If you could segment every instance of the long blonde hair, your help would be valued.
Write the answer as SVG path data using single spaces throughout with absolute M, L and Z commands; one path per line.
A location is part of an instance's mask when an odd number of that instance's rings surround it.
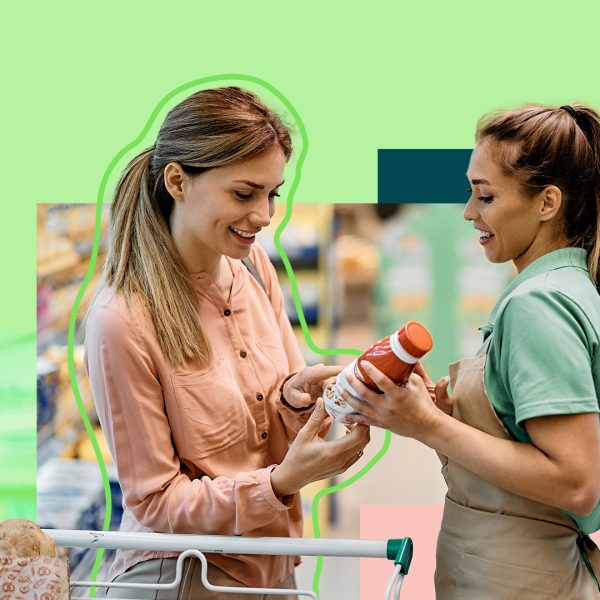
M 227 165 L 255 157 L 275 147 L 281 147 L 287 159 L 291 153 L 291 135 L 278 115 L 269 110 L 257 96 L 235 86 L 198 91 L 170 111 L 160 129 L 155 146 L 145 150 L 131 161 L 123 173 L 117 186 L 111 209 L 108 250 L 104 271 L 105 283 L 124 296 L 129 305 L 134 296 L 140 299 L 153 323 L 160 348 L 167 359 L 174 365 L 183 366 L 190 361 L 204 367 L 212 360 L 210 344 L 199 315 L 197 297 L 188 274 L 176 249 L 169 228 L 169 218 L 173 205 L 173 199 L 164 185 L 164 167 L 171 162 L 178 162 L 188 173 L 197 174 L 211 168 Z

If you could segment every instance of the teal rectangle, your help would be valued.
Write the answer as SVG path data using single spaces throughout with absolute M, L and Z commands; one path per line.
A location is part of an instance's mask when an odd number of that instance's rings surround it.
M 378 149 L 378 203 L 389 204 L 410 203 L 414 204 L 429 203 L 465 203 L 468 198 L 465 175 L 472 150 L 468 149 Z

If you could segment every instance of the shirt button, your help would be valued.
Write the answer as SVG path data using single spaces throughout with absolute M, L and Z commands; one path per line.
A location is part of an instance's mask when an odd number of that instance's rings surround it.
M 225 309 L 224 311 L 224 315 L 226 316 L 230 316 L 231 314 L 231 310 L 229 309 Z
M 256 394 L 256 398 L 258 401 L 262 401 L 264 398 L 264 396 L 260 393 L 258 393 Z
M 262 432 L 261 434 L 261 438 L 264 439 L 266 439 L 268 435 L 267 432 Z
M 246 358 L 247 356 L 247 355 L 246 351 L 242 350 L 243 351 L 240 351 L 239 355 L 241 356 L 239 357 Z

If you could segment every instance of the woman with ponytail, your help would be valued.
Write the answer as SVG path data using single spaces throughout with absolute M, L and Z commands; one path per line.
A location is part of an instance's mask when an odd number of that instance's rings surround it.
M 367 426 L 356 427 L 341 439 L 326 442 L 322 437 L 328 425 L 321 395 L 322 383 L 339 372 L 339 367 L 305 367 L 286 313 L 273 266 L 255 240 L 256 233 L 269 224 L 292 147 L 288 128 L 253 93 L 234 87 L 199 91 L 169 111 L 155 144 L 131 161 L 118 184 L 112 206 L 104 284 L 93 301 L 86 319 L 85 361 L 100 421 L 116 464 L 123 495 L 122 531 L 265 536 L 301 536 L 302 512 L 299 490 L 306 484 L 344 471 L 361 456 L 369 437 Z M 298 557 L 208 554 L 210 583 L 227 586 L 296 588 L 293 573 Z M 120 582 L 164 583 L 175 579 L 176 552 L 119 551 L 108 576 Z M 197 600 L 239 596 L 206 591 L 200 580 L 200 562 L 187 558 L 180 589 L 157 597 Z M 107 596 L 155 598 L 155 593 L 112 589 Z
M 362 414 L 354 421 L 388 428 L 398 434 L 418 439 L 440 453 L 448 491 L 437 549 L 436 592 L 438 600 L 579 599 L 600 598 L 600 553 L 587 534 L 600 529 L 600 208 L 600 122 L 597 112 L 579 103 L 555 108 L 532 106 L 487 115 L 480 121 L 467 175 L 472 189 L 463 217 L 474 224 L 487 258 L 495 264 L 512 260 L 518 273 L 492 310 L 488 323 L 481 327 L 484 342 L 477 356 L 450 365 L 451 396 L 447 394 L 448 377 L 433 385 L 414 374 L 406 387 L 398 387 L 375 368 L 364 367 L 384 394 L 376 395 L 354 379 L 349 382 L 363 399 L 346 398 Z

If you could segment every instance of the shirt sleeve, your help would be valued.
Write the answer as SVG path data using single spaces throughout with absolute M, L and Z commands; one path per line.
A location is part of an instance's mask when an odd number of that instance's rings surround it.
M 104 306 L 94 310 L 87 323 L 85 361 L 99 418 L 117 467 L 125 504 L 141 524 L 159 532 L 240 535 L 268 524 L 294 504 L 290 497 L 285 505 L 273 493 L 270 482 L 270 473 L 275 465 L 253 471 L 236 473 L 235 477 L 203 477 L 192 480 L 180 470 L 180 462 L 171 441 L 171 431 L 165 411 L 161 384 L 154 366 L 149 342 L 140 328 L 119 310 Z
M 527 419 L 543 416 L 565 414 L 594 413 L 599 412 L 592 371 L 592 351 L 586 335 L 586 316 L 579 306 L 566 295 L 556 290 L 536 289 L 511 297 L 497 325 L 493 336 L 500 341 L 498 349 L 502 381 L 514 405 L 516 423 L 521 424 Z
M 290 373 L 299 372 L 306 366 L 298 345 L 295 335 L 285 309 L 283 297 L 275 269 L 264 250 L 257 246 L 252 258 L 265 284 L 266 290 L 269 297 L 278 323 L 281 339 L 288 361 Z M 291 410 L 278 401 L 278 410 L 290 442 L 294 439 L 298 432 L 308 420 L 314 409 L 299 413 Z

